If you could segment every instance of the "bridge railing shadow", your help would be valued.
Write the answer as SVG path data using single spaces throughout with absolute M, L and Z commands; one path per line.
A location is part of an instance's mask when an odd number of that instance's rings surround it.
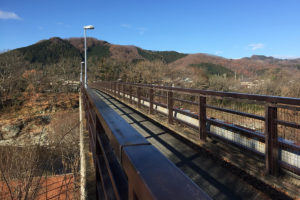
M 110 108 L 105 102 L 98 98 L 97 94 L 92 90 L 82 88 L 83 96 L 82 96 L 84 104 L 88 130 L 90 135 L 90 144 L 94 162 L 96 174 L 97 190 L 97 199 L 209 199 L 211 198 L 180 170 L 154 147 L 117 113 Z
M 140 133 L 153 145 L 186 174 L 210 196 L 214 199 L 240 199 L 246 196 L 251 199 L 260 198 L 259 194 L 255 193 L 249 186 L 250 185 L 258 190 L 266 190 L 271 191 L 273 197 L 289 198 L 284 195 L 268 186 L 268 185 L 244 172 L 240 169 L 249 168 L 249 166 L 258 165 L 257 159 L 248 160 L 246 155 L 240 153 L 233 156 L 231 161 L 239 164 L 239 168 L 224 161 L 215 155 L 221 154 L 224 149 L 219 148 L 213 148 L 214 154 L 211 153 L 205 149 L 195 145 L 163 126 L 131 108 L 107 94 L 101 92 L 97 92 L 100 98 L 108 105 L 112 108 Z M 242 176 L 244 181 L 239 180 Z M 261 174 L 256 175 L 261 176 Z
M 139 108 L 145 107 L 149 110 L 149 114 L 153 114 L 158 113 L 164 115 L 169 124 L 180 123 L 198 131 L 199 137 L 202 141 L 206 141 L 207 136 L 214 137 L 264 158 L 265 160 L 265 170 L 267 174 L 278 175 L 281 169 L 288 170 L 296 174 L 300 175 L 300 102 L 300 98 L 279 97 L 273 96 L 226 92 L 209 91 L 203 90 L 140 84 L 135 84 L 115 82 L 97 82 L 90 86 L 99 89 L 120 99 L 125 100 Z

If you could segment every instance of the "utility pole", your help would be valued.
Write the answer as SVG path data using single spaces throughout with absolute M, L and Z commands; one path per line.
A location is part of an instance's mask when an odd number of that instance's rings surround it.
M 79 99 L 79 111 L 80 129 L 80 144 L 79 142 L 80 150 L 80 188 L 81 194 L 80 198 L 81 200 L 85 200 L 86 198 L 86 167 L 84 147 L 84 141 L 83 130 L 82 111 L 82 90 L 81 92 L 82 84 L 82 72 L 80 77 L 81 83 L 80 81 Z M 83 63 L 82 61 L 81 65 L 81 67 Z
M 83 80 L 82 79 L 83 66 L 84 62 L 82 60 L 81 65 L 80 78 L 80 83 L 81 85 Z
M 94 26 L 90 25 L 82 27 L 84 28 L 84 38 L 85 54 L 85 78 L 84 87 L 87 88 L 87 43 L 86 39 L 87 41 L 86 34 L 86 30 L 90 30 L 94 29 Z

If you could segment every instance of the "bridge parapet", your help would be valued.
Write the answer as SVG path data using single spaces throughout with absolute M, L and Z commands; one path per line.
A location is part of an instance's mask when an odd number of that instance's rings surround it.
M 265 158 L 266 173 L 274 175 L 277 175 L 280 168 L 288 170 L 300 175 L 300 98 L 295 98 L 261 95 L 227 92 L 222 92 L 183 88 L 141 84 L 135 84 L 115 82 L 98 82 L 90 85 L 93 87 L 110 94 L 122 100 L 127 100 L 132 104 L 136 104 L 137 108 L 144 107 L 148 109 L 150 114 L 157 113 L 164 114 L 167 118 L 169 123 L 176 121 L 199 131 L 199 138 L 205 142 L 207 136 L 220 139 L 254 153 Z
M 171 162 L 165 157 L 111 108 L 107 104 L 101 100 L 93 90 L 81 88 L 83 96 L 82 96 L 84 104 L 87 122 L 87 126 L 90 136 L 90 144 L 93 155 L 97 181 L 97 199 L 210 199 L 205 192 L 204 192 L 189 178 Z

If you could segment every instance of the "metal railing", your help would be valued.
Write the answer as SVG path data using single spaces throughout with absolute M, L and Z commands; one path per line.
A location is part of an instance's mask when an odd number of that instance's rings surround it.
M 103 101 L 102 101 L 94 90 L 82 88 L 82 96 L 85 109 L 86 123 L 90 138 L 90 144 L 96 173 L 97 193 L 97 199 L 191 199 L 211 199 L 197 185 L 154 147 L 129 124 Z
M 90 85 L 93 87 L 115 96 L 122 100 L 126 100 L 140 108 L 144 107 L 148 109 L 150 114 L 159 113 L 167 116 L 168 123 L 172 124 L 176 121 L 199 131 L 199 139 L 205 141 L 207 136 L 215 137 L 255 153 L 256 154 L 265 157 L 265 162 L 266 172 L 273 175 L 277 175 L 281 167 L 300 175 L 300 98 L 295 98 L 261 95 L 227 92 L 222 92 L 153 85 L 123 83 L 117 82 L 98 82 Z

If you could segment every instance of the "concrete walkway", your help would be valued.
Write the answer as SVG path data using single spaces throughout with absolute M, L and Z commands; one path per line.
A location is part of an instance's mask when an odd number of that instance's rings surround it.
M 282 193 L 283 196 L 264 191 L 260 191 L 256 185 L 250 183 L 237 173 L 235 172 L 222 161 L 210 155 L 204 150 L 190 143 L 168 129 L 150 120 L 124 104 L 101 92 L 97 91 L 99 97 L 119 114 L 140 133 L 178 167 L 185 173 L 208 194 L 214 199 L 274 199 L 274 196 L 279 199 L 283 198 L 290 199 Z

